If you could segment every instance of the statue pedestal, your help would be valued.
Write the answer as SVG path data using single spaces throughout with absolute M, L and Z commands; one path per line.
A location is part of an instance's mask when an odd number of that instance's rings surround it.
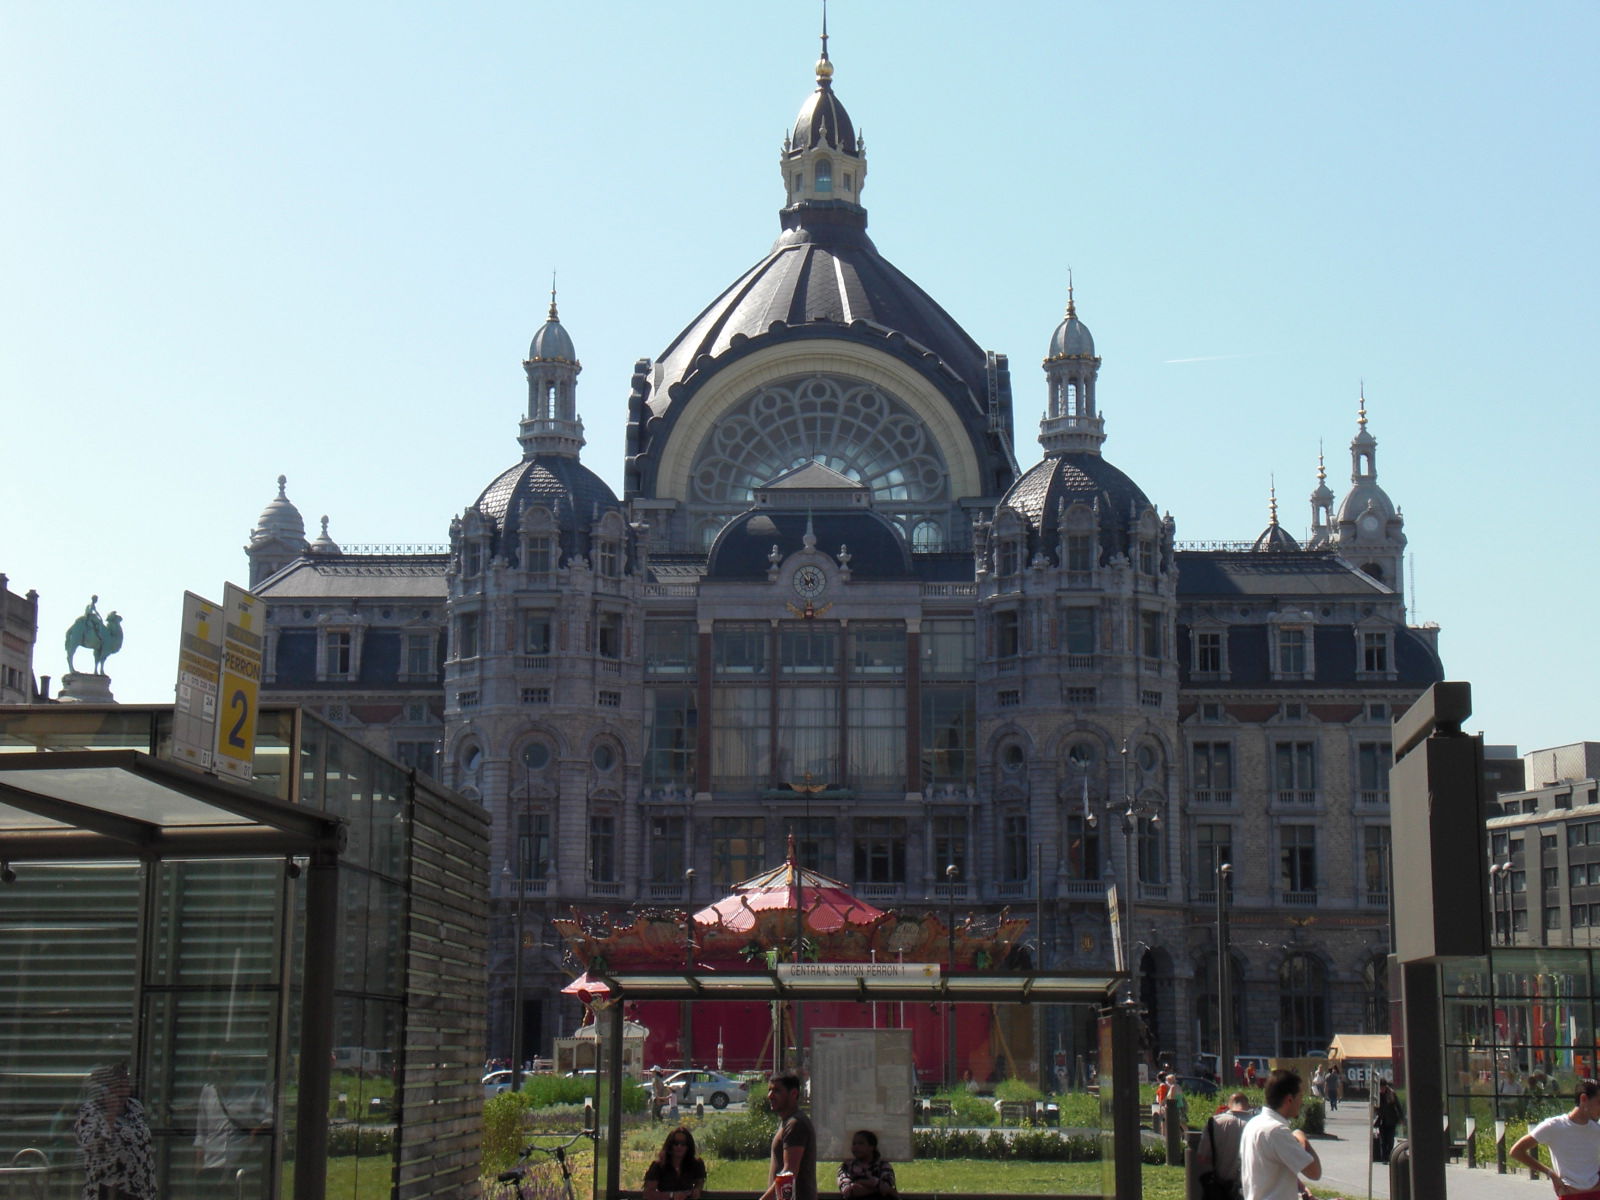
M 64 703 L 116 703 L 110 688 L 110 676 L 101 674 L 68 672 L 61 677 L 58 701 Z

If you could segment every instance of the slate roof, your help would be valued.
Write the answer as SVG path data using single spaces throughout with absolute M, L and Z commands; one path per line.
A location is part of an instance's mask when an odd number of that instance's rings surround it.
M 809 516 L 816 536 L 816 550 L 835 557 L 842 543 L 848 547 L 852 577 L 861 580 L 914 579 L 910 552 L 894 523 L 874 512 L 865 510 L 820 511 Z M 751 579 L 766 577 L 771 549 L 775 544 L 783 556 L 803 549 L 808 516 L 804 511 L 762 509 L 748 511 L 728 523 L 716 538 L 708 557 L 706 578 Z
M 529 505 L 539 505 L 550 509 L 563 529 L 586 528 L 593 521 L 596 505 L 602 511 L 621 507 L 610 486 L 573 456 L 552 455 L 523 460 L 499 475 L 480 495 L 475 507 L 503 529 Z
M 1327 550 L 1280 551 L 1269 553 L 1246 551 L 1178 551 L 1177 556 L 1179 601 L 1200 597 L 1257 596 L 1388 596 L 1392 590 L 1375 581 Z
M 290 563 L 252 589 L 263 600 L 325 600 L 378 598 L 444 600 L 447 592 L 445 577 L 449 559 L 448 554 L 385 555 L 321 554 L 313 558 L 303 557 Z

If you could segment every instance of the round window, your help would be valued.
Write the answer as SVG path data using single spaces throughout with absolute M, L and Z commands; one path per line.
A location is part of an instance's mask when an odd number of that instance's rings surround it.
M 1155 748 L 1147 744 L 1140 746 L 1137 752 L 1137 760 L 1140 767 L 1146 771 L 1152 770 L 1157 766 L 1159 758 Z
M 593 764 L 597 771 L 608 772 L 616 766 L 616 751 L 609 743 L 596 744 L 592 758 Z
M 461 752 L 460 759 L 460 766 L 463 771 L 469 773 L 475 772 L 481 764 L 482 756 L 481 748 L 476 745 L 470 745 Z
M 1077 770 L 1086 770 L 1095 762 L 1095 749 L 1091 743 L 1081 742 L 1070 747 L 1067 755 L 1069 763 Z
M 540 770 L 547 766 L 550 760 L 550 752 L 548 746 L 542 742 L 535 741 L 527 744 L 522 750 L 521 759 L 524 766 L 530 770 Z
M 1002 763 L 1007 771 L 1018 771 L 1025 765 L 1026 757 L 1023 748 L 1017 744 L 1011 744 L 1006 746 L 1002 752 Z

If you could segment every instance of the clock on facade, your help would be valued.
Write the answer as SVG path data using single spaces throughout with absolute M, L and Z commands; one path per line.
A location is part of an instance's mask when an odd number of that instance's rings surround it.
M 821 596 L 827 588 L 827 576 L 820 567 L 813 565 L 805 565 L 797 569 L 792 579 L 793 590 L 803 599 L 813 600 Z

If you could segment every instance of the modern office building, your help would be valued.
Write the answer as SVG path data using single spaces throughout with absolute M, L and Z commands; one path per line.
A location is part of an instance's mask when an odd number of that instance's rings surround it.
M 1489 818 L 1491 907 L 1495 942 L 1500 945 L 1533 946 L 1592 946 L 1600 929 L 1600 742 L 1582 742 L 1528 752 L 1523 758 L 1523 787 L 1496 795 Z
M 1177 529 L 1200 497 L 1151 496 L 1107 457 L 1104 411 L 1138 412 L 1138 398 L 1100 387 L 1101 354 L 1068 288 L 1065 317 L 1039 314 L 1044 377 L 1022 381 L 873 245 L 862 200 L 868 160 L 825 56 L 779 156 L 777 240 L 631 376 L 619 494 L 581 460 L 577 349 L 553 302 L 523 361 L 528 396 L 516 447 L 485 447 L 485 487 L 477 497 L 440 497 L 441 547 L 339 548 L 326 531 L 311 541 L 282 481 L 249 540 L 250 581 L 269 606 L 267 687 L 481 801 L 494 814 L 491 1050 L 508 1054 L 513 1020 L 540 1053 L 576 1016 L 549 919 L 570 912 L 701 905 L 779 861 L 792 834 L 802 860 L 881 908 L 957 901 L 972 911 L 1029 910 L 1041 967 L 1103 966 L 1111 956 L 1105 887 L 1119 884 L 1154 1046 L 1185 1059 L 1215 1039 L 1215 868 L 1232 862 L 1238 1049 L 1301 1054 L 1339 1031 L 1386 1029 L 1389 723 L 1441 675 L 1436 629 L 1409 624 L 1403 592 L 1404 518 L 1378 481 L 1375 440 L 1362 399 L 1342 497 L 1318 469 L 1304 544 L 1277 521 L 1234 544 L 1185 547 Z M 1018 461 L 1012 390 L 1045 408 L 1037 448 Z M 523 1007 L 513 1014 L 517 915 L 523 923 Z M 1056 1047 L 1081 1043 L 1085 1030 L 1044 1030 Z

